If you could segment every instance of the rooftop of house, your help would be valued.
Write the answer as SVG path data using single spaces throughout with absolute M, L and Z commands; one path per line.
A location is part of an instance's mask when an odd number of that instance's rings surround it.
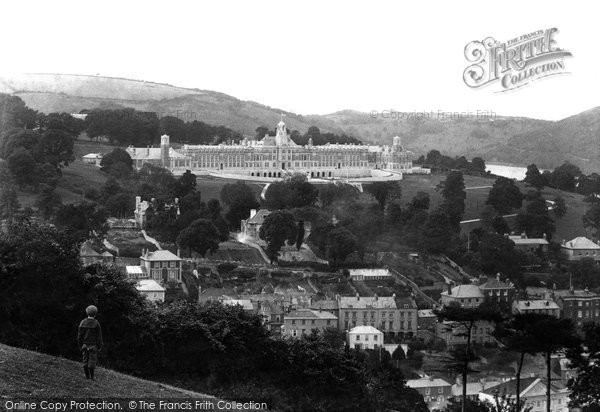
M 466 387 L 467 389 L 467 396 L 477 395 L 481 392 L 483 392 L 488 389 L 491 389 L 498 385 L 502 383 L 501 381 L 483 381 L 477 382 L 467 383 Z M 452 396 L 462 396 L 462 384 L 453 384 L 452 387 Z
M 254 310 L 254 306 L 250 300 L 248 299 L 225 299 L 221 301 L 224 305 L 231 306 L 235 306 L 237 305 L 242 306 L 243 310 L 249 311 L 253 311 Z
M 128 148 L 127 151 L 132 159 L 133 160 L 161 160 L 161 148 Z M 173 159 L 182 158 L 186 158 L 186 156 L 178 152 L 171 147 L 169 147 L 169 158 Z
M 520 235 L 509 236 L 509 239 L 515 243 L 515 245 L 548 245 L 549 243 L 546 238 L 529 238 L 524 234 Z
M 424 309 L 422 310 L 418 310 L 417 315 L 418 317 L 423 318 L 433 317 L 437 317 L 433 311 L 432 309 Z
M 107 251 L 106 251 L 102 253 L 102 256 L 105 257 L 114 257 L 114 255 Z
M 425 378 L 407 380 L 407 386 L 414 389 L 422 388 L 435 387 L 445 387 L 445 386 L 449 387 L 452 385 L 445 380 L 438 378 L 423 377 Z
M 361 269 L 349 269 L 349 273 L 351 277 L 353 276 L 376 277 L 387 277 L 391 276 L 391 274 L 388 269 L 377 269 L 363 268 Z
M 94 250 L 88 242 L 86 242 L 81 245 L 80 252 L 80 256 L 83 257 L 101 257 L 102 255 Z
M 338 320 L 337 316 L 336 316 L 329 312 L 325 311 L 321 311 L 309 309 L 299 309 L 289 313 L 285 315 L 285 319 L 313 319 Z
M 451 293 L 448 293 L 448 290 L 441 293 L 442 296 L 450 297 L 459 299 L 470 298 L 483 298 L 484 295 L 479 286 L 470 284 L 463 285 L 459 285 L 451 289 Z
M 495 278 L 491 278 L 487 279 L 484 283 L 480 284 L 479 287 L 481 289 L 513 289 L 515 285 L 511 282 L 507 280 L 508 281 L 502 281 L 497 277 Z
M 354 309 L 352 308 L 361 309 L 371 308 L 376 309 L 397 309 L 395 297 L 378 297 L 340 297 L 339 302 L 339 308 L 346 309 Z
M 168 250 L 159 250 L 152 252 L 150 252 L 146 251 L 140 258 L 147 261 L 181 261 L 182 259 L 178 256 Z
M 138 266 L 126 266 L 125 269 L 126 269 L 126 273 L 131 276 L 140 276 L 144 274 L 145 272 L 144 267 Z
M 597 244 L 591 240 L 585 237 L 577 237 L 573 239 L 562 244 L 561 247 L 567 249 L 596 249 L 596 250 L 600 249 L 600 245 Z
M 325 300 L 315 301 L 311 303 L 311 309 L 331 310 L 335 310 L 339 309 L 338 303 L 337 300 L 329 299 Z
M 600 297 L 600 293 L 593 292 L 587 289 L 581 290 L 568 289 L 566 290 L 558 290 L 554 291 L 555 296 L 562 298 L 564 300 L 572 299 L 591 298 L 596 298 Z
M 246 224 L 247 223 L 262 225 L 263 223 L 265 218 L 271 213 L 269 210 L 265 209 L 259 209 L 257 212 L 252 215 L 253 212 L 251 212 L 251 216 L 246 220 Z
M 411 296 L 401 296 L 395 298 L 397 306 L 400 309 L 405 309 L 407 308 L 414 309 L 418 308 L 414 298 Z
M 260 302 L 261 311 L 268 311 L 272 314 L 281 314 L 284 312 L 283 309 L 280 304 L 277 303 L 269 300 L 265 300 L 265 301 Z
M 141 292 L 163 292 L 166 290 L 159 283 L 152 279 L 145 279 L 137 282 L 136 287 L 137 290 Z
M 516 301 L 512 304 L 520 311 L 535 310 L 556 310 L 560 309 L 557 303 L 551 300 L 521 300 L 520 301 Z
M 512 379 L 510 380 L 499 384 L 493 387 L 487 389 L 481 392 L 488 395 L 503 394 L 505 393 L 510 396 L 516 394 L 516 379 Z M 520 386 L 521 396 L 525 396 L 531 389 L 539 383 L 546 387 L 546 380 L 536 377 L 526 377 L 521 379 Z M 551 383 L 551 392 L 563 391 L 565 387 L 559 383 L 561 382 Z
M 83 156 L 82 157 L 86 159 L 95 159 L 102 158 L 103 156 L 103 154 L 99 153 L 90 153 Z
M 361 325 L 359 326 L 354 327 L 347 333 L 352 334 L 382 334 L 384 333 L 380 331 L 372 326 L 365 325 Z

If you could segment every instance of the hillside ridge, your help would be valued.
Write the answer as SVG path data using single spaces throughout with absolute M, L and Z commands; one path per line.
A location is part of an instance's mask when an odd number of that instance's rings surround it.
M 80 363 L 63 358 L 6 345 L 0 343 L 0 399 L 12 397 L 46 397 L 50 398 L 69 397 L 73 398 L 114 397 L 195 398 L 208 398 L 211 396 L 162 383 L 146 380 L 101 367 L 97 368 L 95 381 L 86 380 Z

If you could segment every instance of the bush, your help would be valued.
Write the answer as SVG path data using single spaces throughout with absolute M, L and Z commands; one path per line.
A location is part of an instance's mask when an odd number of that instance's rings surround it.
M 217 269 L 220 274 L 227 273 L 228 273 L 237 268 L 237 264 L 229 262 L 225 262 L 217 265 Z

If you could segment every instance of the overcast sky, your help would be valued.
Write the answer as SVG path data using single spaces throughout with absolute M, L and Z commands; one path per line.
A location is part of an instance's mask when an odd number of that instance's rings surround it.
M 591 1 L 459 1 L 364 2 L 341 1 L 173 1 L 47 1 L 33 2 L 20 0 L 0 3 L 1 72 L 25 72 L 72 73 L 123 77 L 217 91 L 301 114 L 325 114 L 339 110 L 460 111 L 492 110 L 498 114 L 559 119 L 600 105 L 599 47 L 596 28 L 600 7 Z M 570 74 L 550 77 L 510 93 L 495 93 L 490 88 L 470 89 L 464 84 L 462 76 L 467 63 L 463 53 L 466 43 L 490 36 L 503 41 L 550 26 L 558 28 L 557 45 L 574 53 L 565 63 Z

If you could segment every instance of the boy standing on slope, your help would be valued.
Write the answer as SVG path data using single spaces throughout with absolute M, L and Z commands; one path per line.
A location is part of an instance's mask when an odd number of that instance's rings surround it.
M 82 351 L 83 359 L 83 368 L 85 373 L 86 379 L 90 379 L 94 380 L 94 371 L 97 361 L 97 355 L 103 344 L 101 328 L 99 323 L 95 318 L 97 314 L 98 310 L 95 305 L 89 305 L 86 309 L 87 318 L 83 319 L 80 324 L 78 330 L 78 344 Z

